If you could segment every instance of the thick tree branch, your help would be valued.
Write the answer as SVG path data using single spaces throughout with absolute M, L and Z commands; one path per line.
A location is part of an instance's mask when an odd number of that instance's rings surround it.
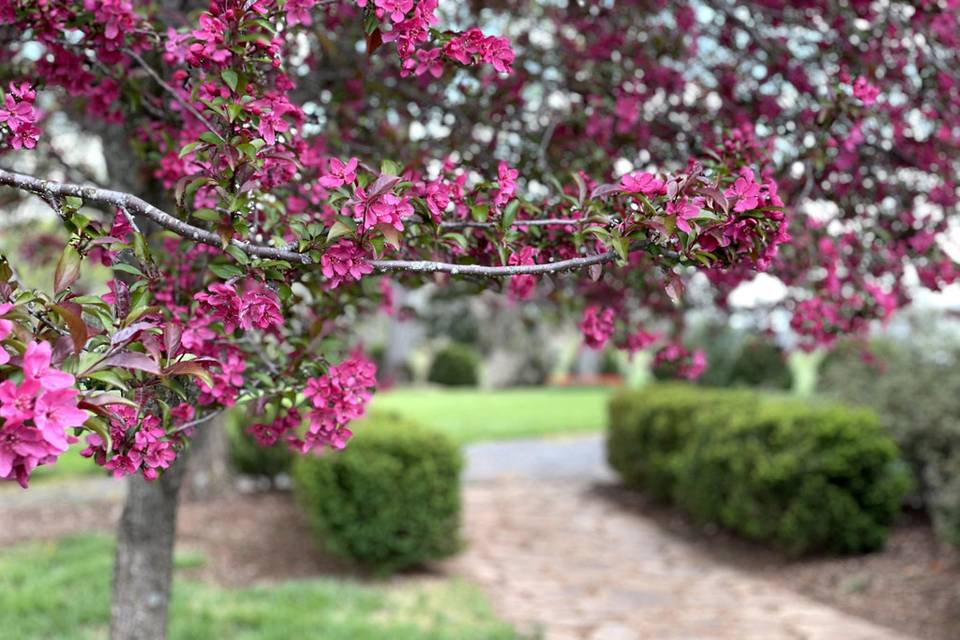
M 78 197 L 85 201 L 120 208 L 124 213 L 142 216 L 186 239 L 216 247 L 222 247 L 222 238 L 217 234 L 189 224 L 131 194 L 88 186 L 42 180 L 31 176 L 0 169 L 0 184 L 35 194 L 48 202 L 56 198 L 69 196 Z M 370 265 L 379 271 L 402 271 L 472 275 L 488 277 L 505 277 L 519 275 L 539 275 L 579 269 L 615 261 L 618 257 L 617 251 L 608 252 L 548 263 L 508 266 L 469 265 L 419 260 L 370 260 Z M 302 265 L 312 265 L 313 261 L 308 255 L 285 248 L 276 248 L 234 239 L 230 243 L 248 255 L 261 258 L 283 260 Z M 578 224 L 580 220 L 549 219 L 540 224 Z M 519 220 L 514 225 L 532 225 L 535 221 Z M 632 245 L 631 250 L 643 248 Z

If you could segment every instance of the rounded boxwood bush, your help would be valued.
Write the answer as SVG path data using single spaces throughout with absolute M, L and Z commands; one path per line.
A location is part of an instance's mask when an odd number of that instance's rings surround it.
M 451 344 L 440 350 L 435 356 L 428 373 L 428 381 L 447 386 L 475 386 L 478 381 L 478 375 L 479 359 L 477 355 L 471 348 L 457 344 Z
M 876 415 L 868 410 L 833 404 L 804 402 L 772 394 L 676 385 L 655 385 L 639 392 L 622 393 L 611 401 L 607 459 L 628 485 L 650 491 L 654 496 L 673 503 L 698 520 L 718 524 L 747 537 L 767 541 L 791 552 L 864 552 L 882 547 L 910 484 L 909 474 L 892 439 L 884 432 Z
M 332 553 L 349 558 L 378 574 L 386 574 L 452 555 L 460 548 L 460 477 L 462 457 L 457 445 L 446 436 L 391 414 L 375 414 L 355 424 L 355 434 L 345 450 L 301 457 L 294 465 L 294 489 L 297 499 L 321 543 Z
M 295 455 L 283 441 L 268 447 L 261 446 L 246 430 L 252 424 L 248 416 L 240 411 L 234 410 L 227 415 L 226 424 L 231 462 L 235 470 L 246 475 L 274 478 L 281 474 L 290 473 Z

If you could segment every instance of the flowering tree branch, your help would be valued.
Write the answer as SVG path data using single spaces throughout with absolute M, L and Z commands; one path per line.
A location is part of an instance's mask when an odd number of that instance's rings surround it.
M 48 202 L 57 197 L 78 197 L 88 202 L 117 207 L 125 216 L 139 215 L 180 236 L 193 241 L 217 247 L 223 247 L 223 240 L 218 234 L 187 223 L 132 194 L 82 185 L 44 180 L 31 176 L 0 169 L 0 184 L 35 194 Z M 370 265 L 378 271 L 402 271 L 458 274 L 491 277 L 505 277 L 519 275 L 541 275 L 579 269 L 615 261 L 619 255 L 615 250 L 588 256 L 546 263 L 509 266 L 468 265 L 420 260 L 369 260 Z M 248 255 L 261 258 L 284 260 L 297 264 L 308 265 L 315 263 L 309 255 L 285 248 L 271 247 L 234 239 L 230 243 Z M 568 219 L 516 220 L 515 225 L 543 226 L 576 224 L 582 221 Z M 470 224 L 465 222 L 464 226 L 477 226 L 483 223 Z

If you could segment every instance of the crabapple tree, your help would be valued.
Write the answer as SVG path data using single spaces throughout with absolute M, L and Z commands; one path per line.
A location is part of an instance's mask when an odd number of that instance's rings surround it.
M 938 291 L 958 277 L 948 239 L 955 217 L 960 113 L 959 0 L 750 2 L 653 0 L 440 2 L 423 0 L 0 0 L 0 178 L 4 218 L 17 212 L 21 198 L 39 198 L 66 231 L 50 286 L 29 289 L 18 275 L 20 254 L 0 260 L 0 477 L 27 486 L 32 472 L 76 444 L 91 463 L 131 482 L 118 537 L 111 633 L 114 638 L 162 638 L 165 630 L 177 496 L 190 438 L 227 407 L 243 403 L 257 419 L 250 432 L 263 444 L 284 442 L 300 453 L 344 447 L 375 386 L 375 369 L 350 336 L 358 317 L 392 307 L 392 287 L 467 281 L 466 292 L 495 287 L 519 304 L 549 302 L 577 315 L 588 348 L 655 349 L 655 363 L 683 378 L 695 378 L 710 364 L 682 344 L 684 311 L 698 303 L 725 309 L 730 292 L 762 270 L 780 279 L 788 292 L 781 302 L 803 346 L 830 345 L 839 335 L 863 331 L 910 301 L 912 283 Z M 100 140 L 106 179 L 64 155 L 58 133 L 66 130 Z M 85 291 L 79 276 L 96 263 L 113 274 L 103 291 Z M 684 295 L 692 278 L 712 285 L 707 300 Z

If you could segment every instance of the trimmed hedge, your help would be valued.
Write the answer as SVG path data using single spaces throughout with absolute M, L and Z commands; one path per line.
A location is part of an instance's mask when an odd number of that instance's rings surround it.
M 884 433 L 875 414 L 867 410 L 832 404 L 818 404 L 742 390 L 715 390 L 682 385 L 656 385 L 640 391 L 621 393 L 612 399 L 609 408 L 608 459 L 627 485 L 648 490 L 656 497 L 673 503 L 700 521 L 715 523 L 755 540 L 769 541 L 793 553 L 817 551 L 862 552 L 882 547 L 911 481 L 893 440 Z
M 248 475 L 266 477 L 272 479 L 281 474 L 290 473 L 295 455 L 283 441 L 277 443 L 269 447 L 261 446 L 246 430 L 250 423 L 249 419 L 243 411 L 235 410 L 227 414 L 226 423 L 230 457 L 233 466 L 236 471 Z
M 916 492 L 907 500 L 911 506 L 924 508 L 930 516 L 938 538 L 960 547 L 960 350 L 944 338 L 944 348 L 924 349 L 922 345 L 874 341 L 869 346 L 877 362 L 869 364 L 862 360 L 862 345 L 840 344 L 822 363 L 820 390 L 846 401 L 868 405 L 877 412 L 883 425 L 897 443 L 916 480 Z
M 299 458 L 294 465 L 294 492 L 320 542 L 332 553 L 349 558 L 378 574 L 386 574 L 452 555 L 460 549 L 460 473 L 463 463 L 459 447 L 447 436 L 405 420 L 394 414 L 374 414 L 355 424 L 355 435 L 344 451 Z
M 476 386 L 478 382 L 479 357 L 474 350 L 469 347 L 454 343 L 443 348 L 435 356 L 428 373 L 428 382 L 449 386 Z

